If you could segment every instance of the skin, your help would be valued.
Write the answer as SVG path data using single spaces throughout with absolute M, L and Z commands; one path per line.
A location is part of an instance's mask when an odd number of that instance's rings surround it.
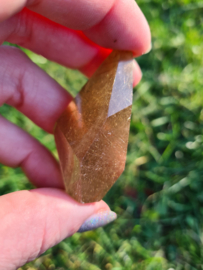
M 0 44 L 7 41 L 20 45 L 40 54 L 49 59 L 67 67 L 78 69 L 90 77 L 103 60 L 108 56 L 112 49 L 129 50 L 137 56 L 149 51 L 151 42 L 150 31 L 145 18 L 134 0 L 110 0 L 106 1 L 94 0 L 61 0 L 57 1 L 47 0 L 0 0 Z M 21 167 L 29 179 L 37 188 L 31 191 L 21 191 L 5 195 L 0 197 L 0 269 L 8 270 L 15 269 L 36 258 L 46 250 L 76 232 L 86 219 L 100 210 L 109 210 L 108 206 L 102 201 L 95 203 L 81 205 L 64 193 L 59 166 L 48 150 L 35 139 L 25 132 L 0 116 L 0 162 L 6 166 L 15 167 Z M 0 45 L 0 105 L 6 103 L 13 106 L 28 117 L 35 123 L 47 132 L 52 133 L 55 122 L 72 98 L 67 92 L 43 71 L 34 64 L 18 49 Z M 134 70 L 134 86 L 141 80 L 141 71 L 135 61 Z

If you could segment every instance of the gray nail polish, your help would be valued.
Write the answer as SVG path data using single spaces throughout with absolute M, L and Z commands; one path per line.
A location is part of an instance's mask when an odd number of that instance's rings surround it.
M 102 211 L 95 214 L 93 215 L 85 221 L 79 229 L 78 232 L 83 232 L 92 230 L 97 228 L 100 227 L 104 226 L 113 221 L 117 218 L 117 216 L 115 212 L 111 211 Z

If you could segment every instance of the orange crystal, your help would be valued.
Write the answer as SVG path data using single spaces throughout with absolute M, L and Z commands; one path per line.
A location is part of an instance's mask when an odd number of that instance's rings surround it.
M 59 156 L 61 169 L 66 191 L 69 195 L 79 202 L 86 203 L 98 201 L 102 199 L 124 170 L 125 165 L 129 131 L 132 102 L 133 70 L 133 55 L 129 52 L 113 51 L 107 59 L 102 64 L 72 102 L 68 106 L 58 120 L 54 131 L 56 144 Z

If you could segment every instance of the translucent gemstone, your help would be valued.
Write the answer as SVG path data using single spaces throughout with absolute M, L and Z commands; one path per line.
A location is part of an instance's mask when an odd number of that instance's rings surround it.
M 132 53 L 128 52 L 114 51 L 110 55 L 102 64 L 76 97 L 67 107 L 56 123 L 55 132 L 55 139 L 60 161 L 61 169 L 66 190 L 67 193 L 76 200 L 83 203 L 87 203 L 101 200 L 118 178 L 124 170 L 126 158 L 132 102 L 133 66 Z

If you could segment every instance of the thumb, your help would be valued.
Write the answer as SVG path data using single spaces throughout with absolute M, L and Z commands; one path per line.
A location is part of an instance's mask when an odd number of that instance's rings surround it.
M 36 258 L 46 250 L 71 235 L 78 231 L 82 224 L 87 224 L 90 217 L 101 211 L 107 213 L 110 211 L 109 207 L 102 201 L 83 205 L 75 201 L 67 195 L 64 191 L 50 188 L 42 188 L 29 191 L 20 191 L 5 195 L 0 197 L 0 251 L 0 269 L 8 270 L 15 269 Z M 115 216 L 108 221 L 115 219 Z

